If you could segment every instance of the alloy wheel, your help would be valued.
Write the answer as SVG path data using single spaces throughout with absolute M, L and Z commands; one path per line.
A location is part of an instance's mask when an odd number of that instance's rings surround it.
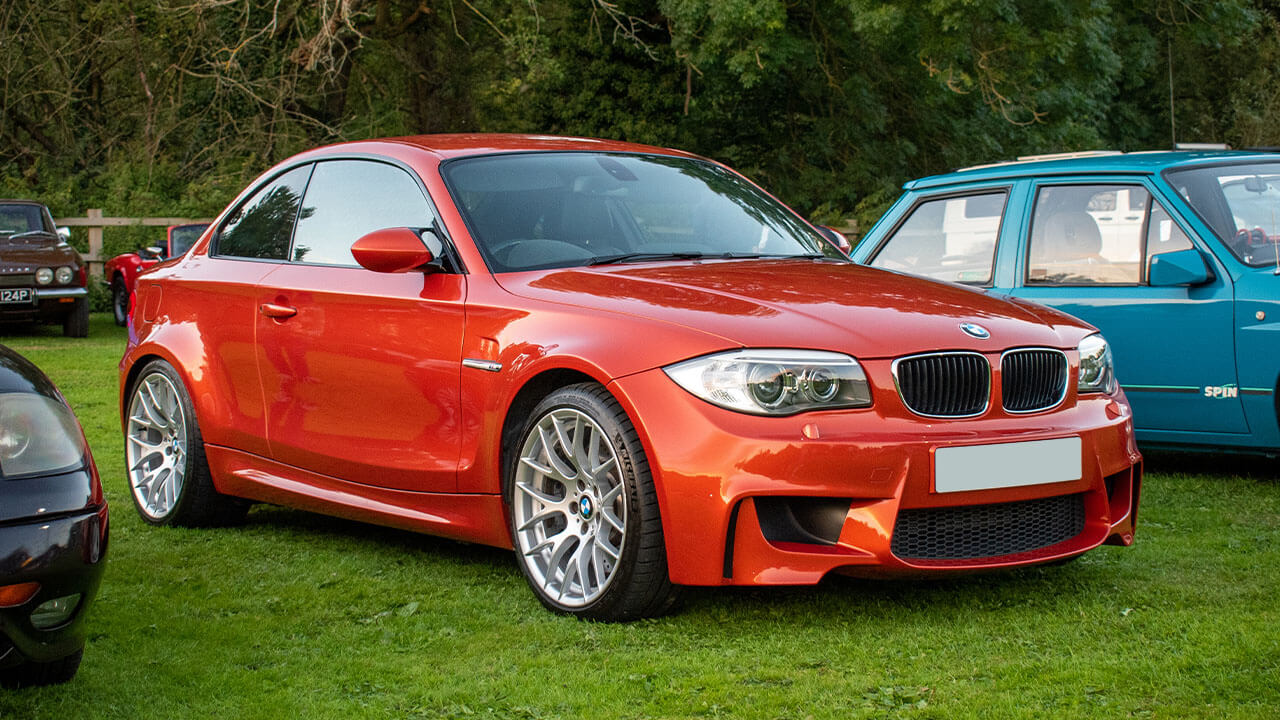
M 584 607 L 599 598 L 617 574 L 626 538 L 627 511 L 623 475 L 613 443 L 592 416 L 575 409 L 560 407 L 546 412 L 530 430 L 521 449 L 513 485 L 513 522 L 518 552 L 533 582 L 550 601 L 565 608 Z

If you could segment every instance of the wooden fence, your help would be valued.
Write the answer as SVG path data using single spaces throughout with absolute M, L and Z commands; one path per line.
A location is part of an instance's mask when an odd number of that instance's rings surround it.
M 101 275 L 103 265 L 107 259 L 102 257 L 103 229 L 107 227 L 148 226 L 166 227 L 172 225 L 206 222 L 213 222 L 209 219 L 165 218 L 145 218 L 105 217 L 101 209 L 88 209 L 85 217 L 76 217 L 55 219 L 55 225 L 62 227 L 88 227 L 88 253 L 82 256 L 89 264 L 90 277 L 96 277 Z

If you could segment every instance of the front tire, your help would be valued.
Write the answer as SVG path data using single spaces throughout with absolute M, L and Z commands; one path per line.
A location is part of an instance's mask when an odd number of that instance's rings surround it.
M 211 526 L 231 524 L 244 518 L 248 505 L 245 501 L 220 494 L 214 487 L 193 405 L 180 376 L 166 361 L 156 360 L 146 365 L 131 388 L 126 423 L 126 460 L 132 499 L 142 519 L 152 525 Z
M 89 320 L 89 306 L 87 297 L 76 298 L 73 308 L 63 319 L 63 333 L 65 337 L 78 338 L 84 338 L 88 336 Z
M 678 591 L 669 578 L 660 514 L 648 462 L 632 423 L 614 398 L 600 385 L 585 383 L 556 390 L 534 408 L 508 464 L 504 487 L 512 536 L 519 567 L 540 601 L 553 611 L 601 621 L 623 621 L 662 615 L 673 605 Z
M 112 294 L 112 305 L 113 315 L 115 322 L 118 326 L 123 326 L 127 325 L 130 294 L 122 278 L 118 276 L 113 281 L 111 286 Z

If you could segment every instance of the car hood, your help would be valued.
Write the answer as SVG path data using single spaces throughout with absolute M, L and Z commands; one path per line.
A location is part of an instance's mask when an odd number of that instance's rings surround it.
M 941 349 L 973 349 L 990 352 L 1017 346 L 1046 346 L 1069 349 L 1094 330 L 1072 317 L 1031 303 L 1019 302 L 965 287 L 842 262 L 759 259 L 592 267 L 500 274 L 497 281 L 509 292 L 527 298 L 573 305 L 592 312 L 607 312 L 652 318 L 720 336 L 734 344 L 752 347 L 792 347 L 833 350 L 864 357 L 890 357 Z M 988 339 L 973 338 L 961 330 L 961 323 L 976 323 L 991 333 Z
M 68 265 L 78 267 L 81 263 L 80 258 L 75 249 L 64 243 L 57 235 L 29 236 L 17 239 L 0 238 L 0 268 L 18 272 L 24 272 L 21 268 L 32 268 L 26 272 L 33 272 L 35 268 Z

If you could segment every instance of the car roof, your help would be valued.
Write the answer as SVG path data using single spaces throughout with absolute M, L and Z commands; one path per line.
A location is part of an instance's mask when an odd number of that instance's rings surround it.
M 0 199 L 0 205 L 14 205 L 12 204 L 31 205 L 44 207 L 43 203 L 37 201 L 22 199 Z
M 1063 175 L 1090 174 L 1154 174 L 1172 167 L 1189 167 L 1227 162 L 1280 162 L 1280 154 L 1248 151 L 1162 151 L 1118 152 L 1099 151 L 1093 152 L 1030 157 L 1008 162 L 973 167 L 910 181 L 903 186 L 904 190 L 910 190 L 1003 179 Z
M 569 151 L 644 153 L 688 157 L 699 157 L 693 154 L 671 149 L 629 142 L 588 138 L 527 134 L 480 133 L 462 133 L 458 134 L 440 134 L 385 138 L 369 141 L 359 141 L 318 148 L 317 152 L 350 150 L 373 144 L 385 143 L 411 147 L 432 153 L 441 159 L 502 153 Z

